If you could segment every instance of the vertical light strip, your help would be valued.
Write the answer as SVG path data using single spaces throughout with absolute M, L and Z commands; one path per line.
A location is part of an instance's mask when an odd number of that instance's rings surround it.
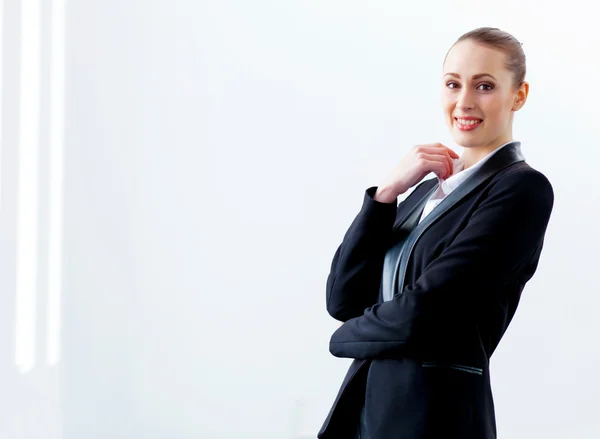
M 2 212 L 2 156 L 4 143 L 3 140 L 3 75 L 3 31 L 4 1 L 0 0 L 0 216 Z
M 23 374 L 29 371 L 35 366 L 36 296 L 37 283 L 38 195 L 38 178 L 40 101 L 41 19 L 41 9 L 40 0 L 21 0 L 21 49 L 20 94 L 19 159 L 18 173 L 17 210 L 16 324 L 16 365 Z
M 49 365 L 54 365 L 59 361 L 60 349 L 60 321 L 62 278 L 62 240 L 63 208 L 63 167 L 64 159 L 65 63 L 65 0 L 53 0 L 51 16 L 51 51 L 50 74 L 49 173 L 49 234 L 48 301 L 47 336 L 47 361 Z

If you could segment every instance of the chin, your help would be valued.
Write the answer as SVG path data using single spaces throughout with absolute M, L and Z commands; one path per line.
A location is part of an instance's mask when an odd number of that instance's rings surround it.
M 479 146 L 482 143 L 479 136 L 473 136 L 465 135 L 462 133 L 454 133 L 453 138 L 455 143 L 460 146 L 464 148 L 470 148 Z

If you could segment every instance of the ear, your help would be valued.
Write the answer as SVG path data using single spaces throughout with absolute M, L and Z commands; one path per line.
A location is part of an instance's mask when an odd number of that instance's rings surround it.
M 524 105 L 527 99 L 529 91 L 529 82 L 524 81 L 519 88 L 515 96 L 515 100 L 511 111 L 517 111 L 521 109 Z

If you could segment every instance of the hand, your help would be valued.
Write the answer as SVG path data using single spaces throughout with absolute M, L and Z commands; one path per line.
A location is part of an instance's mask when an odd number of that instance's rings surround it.
M 459 155 L 451 149 L 439 143 L 419 145 L 412 148 L 378 187 L 374 200 L 384 202 L 391 202 L 399 195 L 405 192 L 411 187 L 422 180 L 425 176 L 431 172 L 435 173 L 440 179 L 445 179 L 453 174 L 453 159 L 458 159 Z

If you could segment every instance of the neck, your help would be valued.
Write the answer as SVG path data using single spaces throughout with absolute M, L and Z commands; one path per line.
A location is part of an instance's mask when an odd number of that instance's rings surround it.
M 466 147 L 464 151 L 461 156 L 464 162 L 464 170 L 476 164 L 482 159 L 497 149 L 512 140 L 512 136 L 511 138 L 499 140 L 494 142 L 487 145 L 478 146 L 472 147 Z

